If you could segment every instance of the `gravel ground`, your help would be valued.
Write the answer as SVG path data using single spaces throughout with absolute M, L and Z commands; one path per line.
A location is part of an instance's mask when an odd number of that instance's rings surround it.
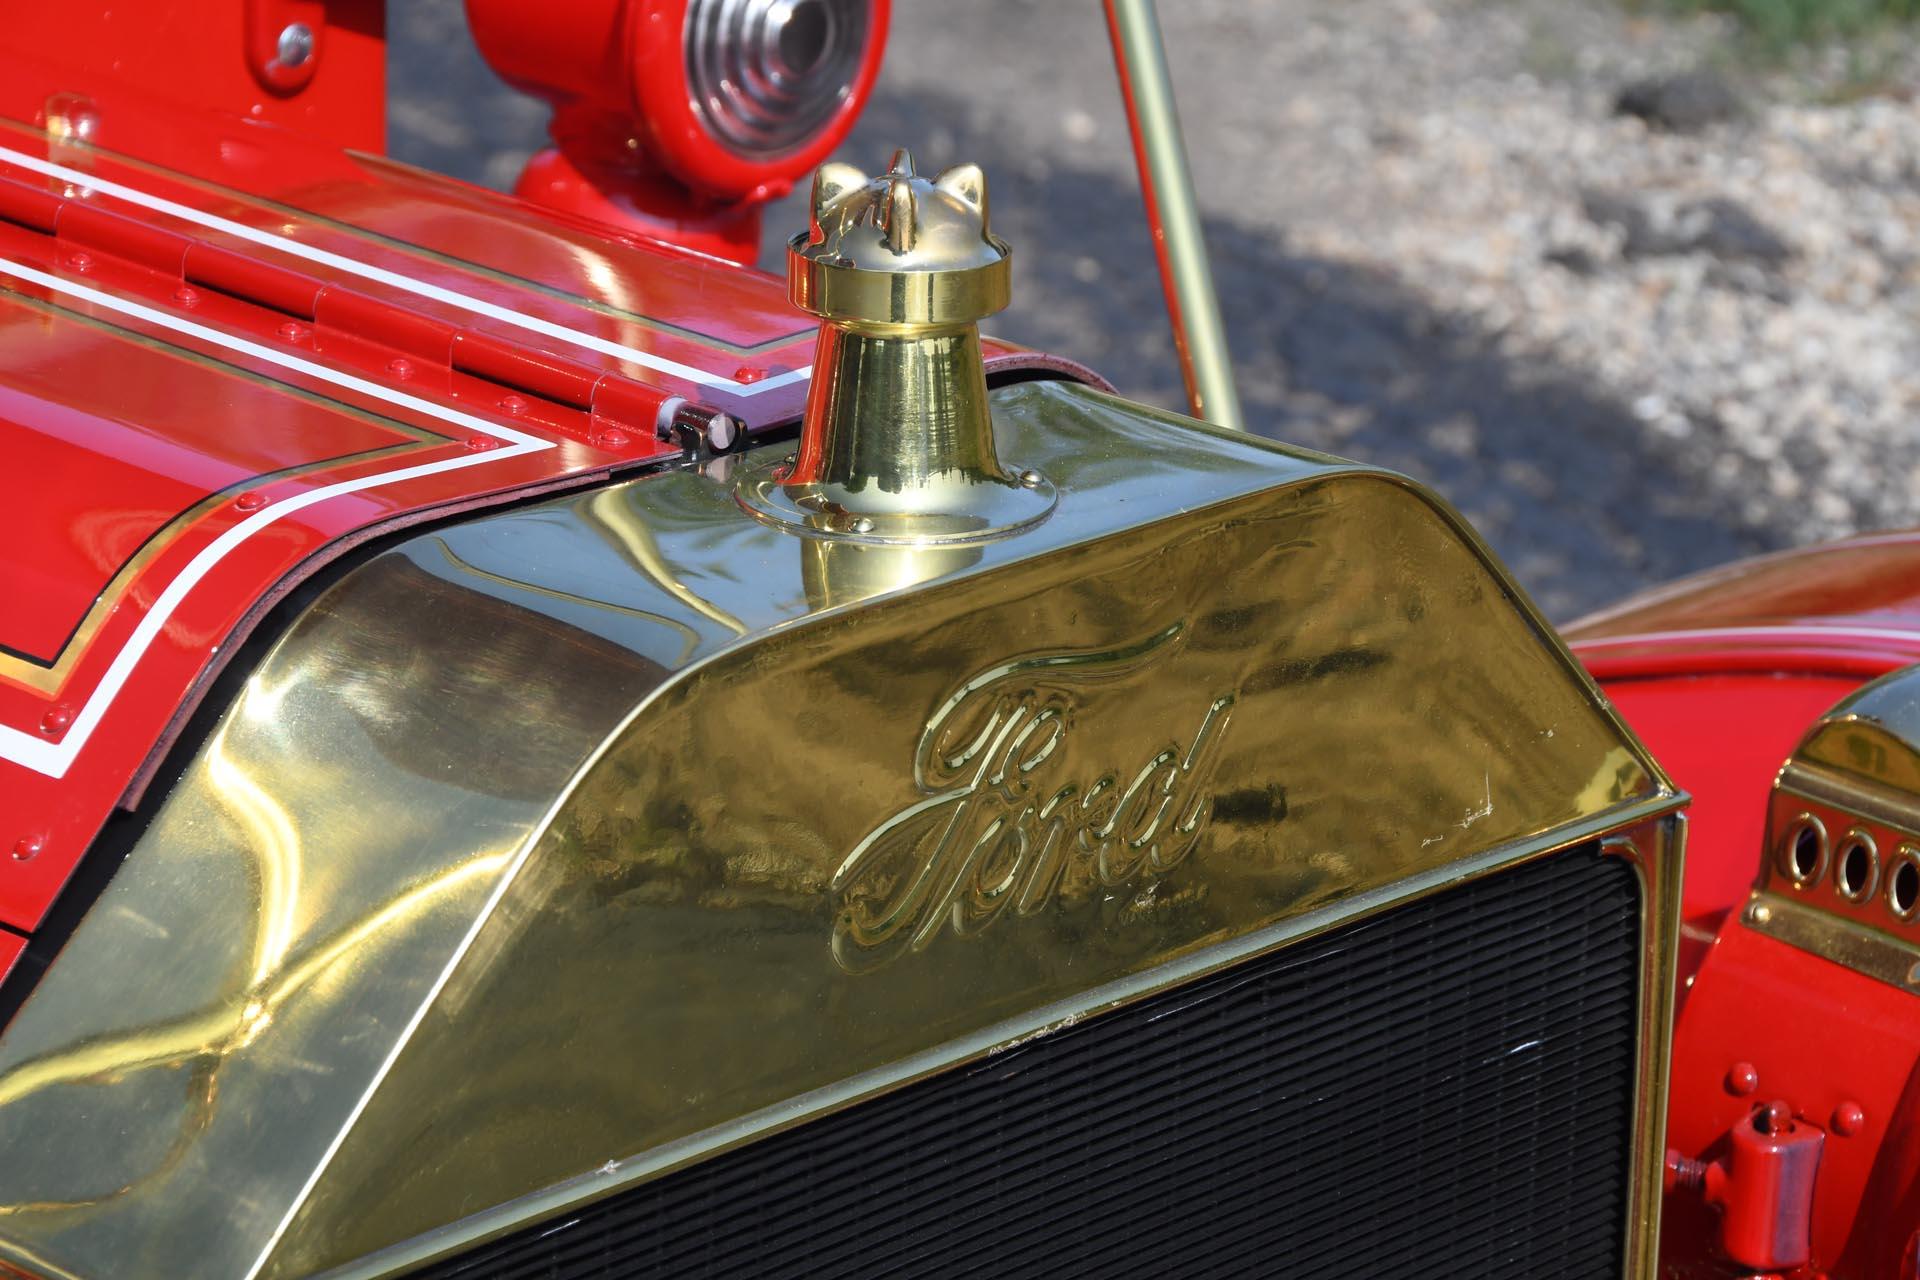
M 1398 468 L 1433 484 L 1468 514 L 1552 616 L 1564 619 L 1636 588 L 1753 551 L 1920 520 L 1920 441 L 1910 427 L 1920 395 L 1920 115 L 1899 86 L 1920 83 L 1920 62 L 1898 45 L 1876 50 L 1876 94 L 1858 94 L 1859 53 L 1833 52 L 1788 69 L 1750 67 L 1716 20 L 1654 21 L 1583 0 L 1185 0 L 1161 8 L 1246 413 L 1262 434 Z M 972 158 L 989 169 L 997 227 L 1018 250 L 1015 302 L 993 331 L 1088 361 L 1137 398 L 1176 407 L 1182 399 L 1098 6 L 1027 0 L 901 1 L 881 86 L 843 157 L 877 167 L 893 144 L 912 145 L 924 168 Z M 394 12 L 392 147 L 398 157 L 503 187 L 543 136 L 544 110 L 502 88 L 475 56 L 452 0 L 418 0 Z M 1651 95 L 1654 124 L 1616 110 L 1622 89 L 1654 78 Z M 781 231 L 802 217 L 792 200 L 768 218 Z

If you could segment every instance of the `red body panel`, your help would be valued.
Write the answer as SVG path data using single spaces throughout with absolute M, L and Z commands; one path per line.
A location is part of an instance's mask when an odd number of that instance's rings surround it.
M 1670 773 L 1693 794 L 1684 893 L 1680 1007 L 1670 1084 L 1668 1145 L 1678 1156 L 1702 1162 L 1726 1161 L 1731 1130 L 1758 1105 L 1783 1101 L 1800 1122 L 1826 1133 L 1813 1189 L 1812 1256 L 1805 1273 L 1864 1278 L 1894 1275 L 1920 1218 L 1920 1005 L 1912 994 L 1760 934 L 1744 926 L 1737 911 L 1760 870 L 1769 793 L 1775 774 L 1814 720 L 1867 680 L 1920 660 L 1920 532 L 1871 536 L 1735 564 L 1649 593 L 1568 628 L 1572 646 Z M 1697 1191 L 1683 1187 L 1668 1195 L 1661 1250 L 1668 1275 L 1732 1275 L 1723 1248 L 1723 1210 L 1710 1209 Z
M 1813 1192 L 1813 1267 L 1840 1277 L 1892 1277 L 1910 1234 L 1920 1223 L 1915 1176 L 1920 1167 L 1920 1083 L 1913 1078 L 1920 1059 L 1920 1007 L 1912 995 L 1747 929 L 1735 920 L 1724 929 L 1702 968 L 1676 1030 L 1667 1144 L 1689 1155 L 1716 1159 L 1725 1152 L 1727 1132 L 1758 1103 L 1784 1099 L 1796 1115 L 1828 1132 Z M 1713 1260 L 1717 1223 L 1697 1197 L 1678 1192 L 1668 1196 L 1662 1251 L 1674 1275 L 1724 1275 Z M 1739 1093 L 1729 1076 L 1736 1064 L 1752 1065 L 1757 1088 Z M 1860 1111 L 1859 1127 L 1836 1123 L 1836 1114 L 1849 1105 Z
M 1691 795 L 1680 962 L 1681 998 L 1684 1005 L 1698 967 L 1728 912 L 1746 898 L 1756 875 L 1772 779 L 1809 724 L 1861 682 L 1845 676 L 1715 671 L 1603 681 L 1608 696 L 1656 757 Z
M 89 95 L 105 79 L 173 106 L 222 112 L 233 117 L 287 127 L 337 146 L 377 152 L 385 149 L 385 0 L 249 0 L 217 6 L 185 0 L 109 4 L 8 2 L 0 7 L 0 38 L 10 50 L 28 52 L 44 69 L 29 78 L 8 70 L 14 92 L 39 91 L 39 97 L 25 113 L 9 106 L 7 114 L 32 121 L 52 94 L 82 92 Z M 304 22 L 316 36 L 311 59 L 298 69 L 275 68 L 277 37 L 285 25 Z M 102 145 L 125 146 L 129 140 L 117 136 L 124 121 L 106 118 Z

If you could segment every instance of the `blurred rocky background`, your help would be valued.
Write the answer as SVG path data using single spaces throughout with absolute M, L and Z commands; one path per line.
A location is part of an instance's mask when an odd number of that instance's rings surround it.
M 1434 485 L 1472 519 L 1551 615 L 1562 621 L 1629 591 L 1743 554 L 1920 519 L 1920 105 L 1920 53 L 1896 10 L 1916 0 L 1732 0 L 1735 12 L 1564 0 L 1162 0 L 1162 18 L 1247 417 L 1261 434 L 1404 470 Z M 896 144 L 912 145 L 924 169 L 970 158 L 989 169 L 996 228 L 1016 245 L 1016 300 L 991 331 L 1088 362 L 1139 399 L 1177 408 L 1183 400 L 1099 7 L 1090 0 L 899 0 L 881 86 L 842 158 L 875 168 Z M 410 0 L 392 7 L 392 151 L 400 158 L 504 188 L 543 138 L 545 109 L 502 87 L 473 52 L 458 0 Z M 804 217 L 791 199 L 768 216 L 769 243 Z

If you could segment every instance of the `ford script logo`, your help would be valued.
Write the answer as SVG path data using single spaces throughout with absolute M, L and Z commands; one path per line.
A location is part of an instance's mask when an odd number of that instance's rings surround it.
M 1044 909 L 1066 883 L 1088 882 L 1110 890 L 1169 872 L 1192 854 L 1211 810 L 1210 782 L 1235 699 L 1231 693 L 1215 697 L 1187 724 L 1156 744 L 1154 728 L 1127 723 L 1129 685 L 1182 647 L 1185 625 L 1179 622 L 1137 643 L 1113 650 L 1064 652 L 1021 658 L 986 669 L 959 684 L 938 707 L 919 739 L 913 775 L 922 799 L 885 819 L 854 846 L 830 882 L 838 907 L 831 946 L 838 964 L 855 973 L 931 944 L 944 928 L 960 936 L 976 935 L 1009 912 L 1027 916 Z M 1116 743 L 1150 743 L 1134 758 L 1107 758 Z M 1083 704 L 1104 693 L 1098 723 L 1084 724 Z

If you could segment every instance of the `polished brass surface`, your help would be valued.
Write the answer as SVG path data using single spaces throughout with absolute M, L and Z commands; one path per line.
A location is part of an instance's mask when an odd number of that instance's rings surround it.
M 1761 889 L 1751 896 L 1742 918 L 1750 927 L 1784 942 L 1881 981 L 1909 991 L 1920 992 L 1920 948 L 1908 941 L 1842 918 L 1809 903 Z
M 1251 954 L 1566 845 L 1611 834 L 1647 883 L 1640 1132 L 1629 1259 L 1651 1258 L 1678 872 L 1673 789 L 1457 516 L 1408 481 L 1147 412 L 1081 388 L 1032 382 L 993 393 L 1004 444 L 1054 477 L 1060 504 L 1047 520 L 996 540 L 915 548 L 823 540 L 747 516 L 734 496 L 752 453 L 491 515 L 413 538 L 346 576 L 274 649 L 0 1045 L 0 1258 L 88 1276 L 384 1274 Z
M 1841 701 L 1810 729 L 1780 772 L 1771 798 L 1762 871 L 1742 919 L 1753 929 L 1904 989 L 1920 991 L 1920 922 L 1913 907 L 1902 911 L 1892 897 L 1893 871 L 1920 843 L 1920 667 L 1903 669 L 1872 682 Z M 1820 836 L 1816 867 L 1805 877 L 1795 874 L 1793 839 L 1808 828 Z M 1859 842 L 1871 856 L 1865 883 L 1848 890 L 1846 851 Z
M 1106 0 L 1105 9 L 1124 104 L 1128 114 L 1150 230 L 1158 259 L 1176 347 L 1193 416 L 1228 429 L 1244 429 L 1244 419 L 1232 375 L 1231 356 L 1213 282 L 1154 0 Z
M 1046 518 L 1057 500 L 1051 480 L 1032 468 L 1003 466 L 997 452 L 976 322 L 1008 304 L 1010 249 L 989 230 L 986 179 L 976 165 L 958 165 L 930 181 L 916 175 L 910 154 L 900 150 L 886 173 L 871 181 L 847 164 L 828 164 L 815 174 L 809 227 L 788 245 L 789 289 L 794 303 L 822 319 L 800 441 L 792 457 L 765 460 L 739 479 L 741 504 L 763 519 L 823 537 L 878 543 L 962 542 L 1001 536 Z

